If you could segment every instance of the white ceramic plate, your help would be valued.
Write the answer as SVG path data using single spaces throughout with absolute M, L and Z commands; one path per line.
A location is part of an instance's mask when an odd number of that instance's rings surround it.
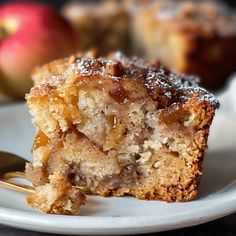
M 0 189 L 0 223 L 25 229 L 44 232 L 84 235 L 96 234 L 109 235 L 144 233 L 162 231 L 195 225 L 218 218 L 236 211 L 236 140 L 235 136 L 236 132 L 236 123 L 234 118 L 229 118 L 219 113 L 215 120 L 211 131 L 210 144 L 210 149 L 207 154 L 204 164 L 204 174 L 201 183 L 198 198 L 193 201 L 185 203 L 168 203 L 156 201 L 143 201 L 128 197 L 118 198 L 105 198 L 94 196 L 88 198 L 88 204 L 83 208 L 80 216 L 67 216 L 49 215 L 43 214 L 32 209 L 27 206 L 24 194 L 17 193 L 9 190 Z M 22 103 L 21 104 L 4 106 L 0 108 L 0 150 L 4 150 L 16 153 L 30 159 L 31 157 L 30 151 L 34 129 L 31 124 L 27 109 Z

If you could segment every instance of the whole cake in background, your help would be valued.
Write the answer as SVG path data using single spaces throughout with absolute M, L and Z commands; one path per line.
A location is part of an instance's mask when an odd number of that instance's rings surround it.
M 130 49 L 129 34 L 130 29 L 129 24 L 129 14 L 122 4 L 117 1 L 103 1 L 101 2 L 97 1 L 91 3 L 85 2 L 72 1 L 65 5 L 63 9 L 63 14 L 72 24 L 78 33 L 79 37 L 83 44 L 86 49 L 98 49 L 100 53 L 105 54 L 115 50 L 119 50 L 127 52 Z
M 202 85 L 212 89 L 216 89 L 223 85 L 225 81 L 232 72 L 236 70 L 236 61 L 235 59 L 236 53 L 236 21 L 235 12 L 216 2 L 202 1 L 191 2 L 187 1 L 182 2 L 176 1 L 160 1 L 136 10 L 133 15 L 134 17 L 132 21 L 133 42 L 135 46 L 135 51 L 150 59 L 154 59 L 158 58 L 167 66 L 176 71 L 195 74 L 199 75 L 202 79 Z
M 159 59 L 165 65 L 175 71 L 180 72 L 197 75 L 201 77 L 202 81 L 201 85 L 213 90 L 221 88 L 225 83 L 229 75 L 233 73 L 236 69 L 236 22 L 235 11 L 216 1 L 156 1 L 146 0 L 142 1 L 126 0 L 119 4 L 117 8 L 113 2 L 113 8 L 105 7 L 98 2 L 93 4 L 91 8 L 85 7 L 85 3 L 82 4 L 77 1 L 65 6 L 64 10 L 64 14 L 80 33 L 84 34 L 84 27 L 86 31 L 84 42 L 94 37 L 95 32 L 99 33 L 99 43 L 95 42 L 91 42 L 87 46 L 96 48 L 102 52 L 106 52 L 110 49 L 118 48 L 127 53 L 141 56 L 147 59 Z M 109 39 L 115 37 L 117 40 L 113 46 L 114 47 L 110 47 Z M 127 32 L 129 32 L 129 41 L 128 39 Z M 124 30 L 124 34 L 120 33 Z
M 163 67 L 158 61 L 150 63 L 137 58 L 128 58 L 120 53 L 115 53 L 104 58 L 95 56 L 91 53 L 83 54 L 52 62 L 36 70 L 33 76 L 35 85 L 26 97 L 30 111 L 33 116 L 33 122 L 37 127 L 37 132 L 32 150 L 33 154 L 33 162 L 26 165 L 26 175 L 36 188 L 35 192 L 28 197 L 28 203 L 33 207 L 48 213 L 63 214 L 78 214 L 81 205 L 85 204 L 85 194 L 96 194 L 104 196 L 121 196 L 130 195 L 141 199 L 173 201 L 189 201 L 195 197 L 202 172 L 202 163 L 207 143 L 209 129 L 216 110 L 219 104 L 209 92 L 198 86 L 198 80 L 193 77 L 174 73 Z

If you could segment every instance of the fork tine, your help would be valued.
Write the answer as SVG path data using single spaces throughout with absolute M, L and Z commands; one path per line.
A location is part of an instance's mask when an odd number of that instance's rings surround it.
M 12 182 L 8 181 L 0 180 L 0 187 L 2 187 L 16 191 L 28 194 L 30 193 L 34 193 L 34 189 L 33 187 L 18 183 L 14 182 L 10 181 Z
M 9 172 L 4 174 L 3 178 L 5 179 L 16 178 L 22 178 L 26 179 L 26 176 L 24 172 L 15 171 L 13 172 Z
M 20 192 L 27 193 L 32 193 L 35 191 L 35 187 L 33 187 L 28 185 L 22 184 L 18 182 L 10 180 L 10 179 L 15 178 L 21 178 L 26 179 L 26 176 L 24 172 L 14 171 L 16 172 L 11 172 L 5 173 L 2 179 L 1 181 L 0 179 L 0 187 L 3 187 Z M 83 190 L 86 188 L 79 186 L 73 186 L 73 188 Z

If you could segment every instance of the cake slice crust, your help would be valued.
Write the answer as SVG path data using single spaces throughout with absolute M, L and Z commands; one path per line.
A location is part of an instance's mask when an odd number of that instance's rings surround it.
M 83 187 L 87 193 L 108 196 L 116 196 L 131 195 L 141 199 L 156 199 L 168 201 L 187 201 L 193 199 L 197 192 L 198 183 L 202 173 L 201 164 L 206 147 L 209 128 L 218 104 L 212 95 L 198 86 L 196 79 L 172 73 L 157 63 L 148 63 L 136 58 L 127 58 L 119 53 L 111 54 L 108 58 L 74 57 L 70 58 L 67 68 L 58 77 L 54 74 L 45 72 L 46 67 L 35 77 L 36 85 L 27 96 L 27 102 L 31 110 L 34 124 L 38 127 L 38 131 L 33 148 L 34 162 L 26 167 L 26 174 L 37 187 L 50 183 L 50 175 L 60 172 L 71 185 Z M 37 76 L 41 82 L 37 83 Z M 42 176 L 38 182 L 38 175 Z M 33 203 L 35 198 L 31 198 Z

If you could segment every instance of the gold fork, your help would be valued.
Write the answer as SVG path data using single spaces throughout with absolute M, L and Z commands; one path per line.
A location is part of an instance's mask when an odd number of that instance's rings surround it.
M 34 187 L 24 184 L 20 183 L 12 179 L 15 178 L 26 179 L 25 172 L 24 174 L 25 165 L 27 161 L 21 157 L 15 154 L 7 152 L 1 151 L 0 152 L 0 187 L 2 187 L 20 192 L 27 193 L 33 193 L 35 189 Z

